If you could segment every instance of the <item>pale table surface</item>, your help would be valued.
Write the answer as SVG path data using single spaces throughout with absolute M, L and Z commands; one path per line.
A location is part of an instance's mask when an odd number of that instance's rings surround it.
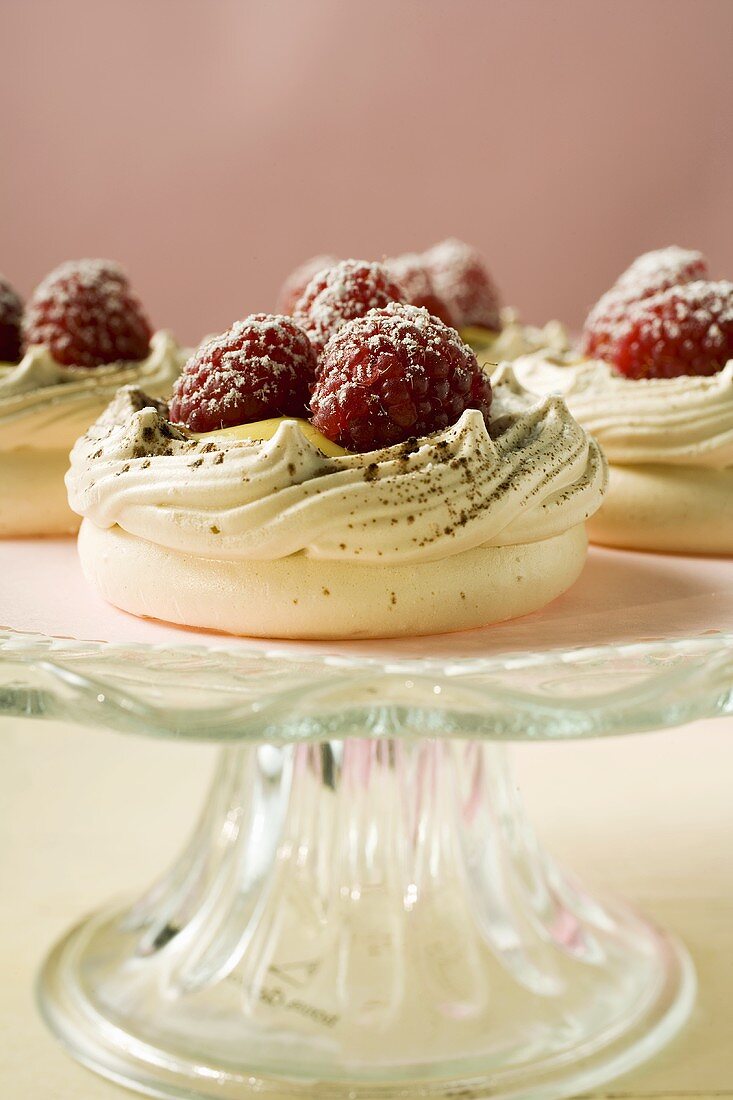
M 3 1100 L 119 1100 L 132 1095 L 75 1065 L 46 1033 L 34 1009 L 32 985 L 40 960 L 52 941 L 82 914 L 120 891 L 141 889 L 178 850 L 203 794 L 215 751 L 210 747 L 157 742 L 57 724 L 0 720 L 0 1095 Z M 534 745 L 516 749 L 521 780 L 531 813 L 546 844 L 597 889 L 621 891 L 685 939 L 694 957 L 700 981 L 699 1001 L 687 1030 L 656 1060 L 596 1094 L 620 1098 L 733 1098 L 733 720 L 719 720 L 669 732 L 590 743 Z

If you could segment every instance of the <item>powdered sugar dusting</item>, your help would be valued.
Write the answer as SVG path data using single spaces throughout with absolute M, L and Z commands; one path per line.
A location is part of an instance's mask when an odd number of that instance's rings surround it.
M 667 288 L 639 300 L 607 306 L 605 313 L 586 334 L 586 345 L 590 344 L 598 357 L 606 359 L 629 377 L 669 378 L 687 374 L 709 375 L 720 371 L 733 355 L 733 283 L 724 280 L 716 282 L 701 280 Z
M 24 321 L 24 339 L 26 347 L 36 343 L 49 347 L 55 359 L 63 365 L 90 367 L 117 361 L 139 361 L 147 355 L 152 330 L 138 298 L 132 291 L 125 272 L 111 260 L 85 260 L 66 262 L 47 275 L 34 292 L 29 302 Z
M 292 271 L 283 284 L 278 299 L 277 312 L 282 315 L 292 315 L 295 311 L 298 302 L 303 295 L 308 285 L 315 276 L 325 269 L 340 263 L 337 256 L 326 254 L 315 256 L 305 261 Z
M 586 354 L 605 358 L 613 329 L 623 322 L 629 304 L 643 299 L 672 287 L 707 279 L 708 271 L 707 261 L 701 252 L 672 246 L 642 254 L 624 271 L 612 288 L 603 295 L 589 313 L 584 326 L 582 348 Z
M 500 307 L 500 298 L 496 287 L 479 252 L 464 242 L 451 238 L 436 245 L 423 254 L 423 260 L 430 274 L 436 293 L 447 305 L 453 325 L 457 327 L 480 326 L 496 331 L 501 330 Z
M 708 275 L 707 261 L 701 252 L 681 248 L 676 245 L 648 252 L 639 256 L 619 278 L 615 285 L 615 290 L 627 297 L 637 299 L 679 284 L 706 279 Z
M 432 278 L 423 257 L 416 253 L 408 253 L 384 260 L 384 266 L 403 289 L 406 302 L 412 305 L 425 308 L 432 314 L 447 324 L 452 325 L 452 316 L 445 302 L 440 298 L 435 289 Z
M 351 450 L 364 451 L 404 441 L 413 436 L 422 436 L 454 424 L 467 407 L 477 409 L 488 419 L 492 391 L 488 376 L 481 371 L 474 354 L 454 329 L 443 324 L 424 309 L 395 302 L 346 324 L 327 343 L 321 363 L 321 376 L 311 399 L 314 425 L 326 436 Z
M 364 315 L 371 309 L 383 307 L 394 301 L 405 302 L 404 290 L 392 277 L 382 264 L 348 259 L 319 273 L 311 281 L 297 305 L 294 317 L 307 333 L 317 353 L 321 353 L 328 340 L 345 322 Z
M 230 330 L 204 343 L 189 360 L 175 386 L 171 410 L 172 418 L 199 433 L 282 415 L 305 416 L 310 387 L 315 375 L 315 356 L 307 336 L 289 316 L 256 314 L 234 324 Z

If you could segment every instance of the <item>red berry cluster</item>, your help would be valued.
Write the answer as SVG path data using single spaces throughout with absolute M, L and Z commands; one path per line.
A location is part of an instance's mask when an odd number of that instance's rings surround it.
M 278 299 L 277 310 L 277 315 L 293 315 L 298 303 L 312 279 L 326 268 L 332 267 L 340 262 L 336 256 L 324 254 L 315 256 L 301 264 L 290 274 L 282 285 Z
M 454 319 L 445 302 L 436 292 L 431 275 L 422 256 L 416 253 L 408 253 L 384 260 L 384 265 L 403 289 L 405 300 L 410 304 L 424 309 L 447 324 L 453 326 Z
M 104 260 L 83 260 L 64 263 L 47 276 L 36 289 L 28 304 L 23 322 L 24 345 L 41 344 L 49 348 L 55 360 L 64 365 L 82 367 L 95 367 L 112 362 L 140 360 L 148 354 L 152 329 L 139 300 L 133 291 L 123 270 L 114 263 Z
M 617 280 L 615 286 L 615 291 L 631 300 L 639 300 L 643 298 L 681 284 L 708 279 L 709 274 L 707 261 L 701 252 L 672 246 L 645 253 L 636 258 Z
M 319 357 L 322 353 L 327 342 L 343 324 L 365 314 L 372 309 L 383 307 L 394 301 L 401 302 L 405 300 L 402 288 L 381 264 L 352 260 L 345 260 L 316 274 L 295 306 L 293 317 L 308 335 Z
M 456 239 L 448 239 L 434 246 L 423 255 L 423 261 L 430 276 L 434 291 L 445 304 L 454 327 L 480 326 L 497 332 L 501 329 L 500 300 L 497 288 L 480 254 L 472 247 Z
M 609 361 L 621 374 L 631 378 L 668 378 L 684 375 L 710 375 L 718 372 L 733 355 L 733 284 L 726 281 L 709 281 L 706 259 L 698 252 L 673 247 L 641 255 L 592 309 L 585 323 L 580 349 L 587 355 Z
M 437 431 L 454 423 L 467 408 L 477 409 L 488 419 L 492 393 L 488 377 L 480 368 L 473 353 L 454 330 L 423 309 L 392 300 L 386 307 L 373 309 L 342 324 L 326 344 L 316 372 L 316 358 L 312 343 L 293 317 L 254 315 L 234 325 L 228 332 L 202 345 L 189 361 L 176 384 L 170 410 L 171 419 L 198 433 L 206 432 L 277 416 L 306 416 L 309 393 L 313 424 L 328 438 L 354 451 L 369 451 Z
M 334 334 L 339 324 L 367 311 L 345 314 L 344 301 L 348 301 L 350 309 L 384 307 L 388 297 L 424 308 L 445 323 L 457 328 L 478 326 L 497 331 L 501 328 L 499 294 L 481 256 L 474 248 L 456 239 L 447 239 L 421 254 L 408 253 L 386 259 L 380 264 L 358 264 L 359 272 L 349 266 L 345 268 L 329 256 L 317 256 L 301 265 L 288 277 L 280 292 L 279 307 L 281 312 L 296 315 L 314 341 L 319 355 L 329 336 Z M 324 269 L 328 267 L 339 270 L 327 279 Z M 393 281 L 391 286 L 385 282 L 385 273 Z M 356 285 L 358 280 L 362 283 L 359 294 Z M 344 261 L 348 265 L 355 265 L 356 261 Z
M 311 399 L 314 425 L 329 438 L 351 450 L 366 451 L 399 443 L 413 437 L 421 437 L 454 424 L 468 407 L 479 410 L 487 421 L 492 397 L 490 379 L 480 368 L 474 354 L 454 330 L 419 307 L 394 303 L 343 326 L 329 341 L 322 360 L 319 380 Z
M 310 388 L 315 378 L 316 358 L 307 336 L 289 316 L 257 314 L 236 323 L 229 331 L 201 345 L 188 362 L 175 384 L 170 410 L 170 418 L 196 432 L 203 433 L 278 416 L 306 417 Z

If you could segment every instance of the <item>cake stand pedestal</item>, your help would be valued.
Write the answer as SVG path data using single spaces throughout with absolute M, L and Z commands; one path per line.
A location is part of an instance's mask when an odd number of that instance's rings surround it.
M 73 550 L 25 546 L 25 554 L 40 554 L 65 594 L 48 614 L 44 635 L 19 631 L 24 610 L 0 599 L 0 620 L 10 627 L 0 638 L 0 702 L 5 713 L 67 717 L 139 733 L 222 741 L 220 763 L 198 823 L 178 859 L 141 898 L 92 915 L 67 934 L 47 959 L 39 981 L 39 1002 L 48 1024 L 77 1059 L 116 1081 L 158 1097 L 368 1100 L 380 1098 L 542 1098 L 584 1092 L 657 1052 L 682 1025 L 694 1000 L 694 973 L 682 946 L 624 904 L 590 896 L 542 850 L 524 814 L 502 741 L 630 732 L 733 710 L 733 569 L 730 562 L 675 564 L 657 604 L 657 621 L 676 613 L 679 630 L 641 639 L 630 613 L 650 562 L 643 556 L 593 552 L 586 586 L 540 615 L 490 631 L 408 643 L 326 646 L 273 644 L 189 635 L 158 624 L 139 623 L 102 606 L 76 586 Z M 595 644 L 519 650 L 525 631 L 562 639 L 570 621 Z M 604 608 L 592 589 L 611 566 L 616 561 L 614 608 Z M 618 638 L 624 605 L 633 640 Z

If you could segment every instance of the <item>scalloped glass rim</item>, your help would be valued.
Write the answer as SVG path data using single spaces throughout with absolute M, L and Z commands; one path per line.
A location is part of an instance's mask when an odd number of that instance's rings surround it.
M 89 642 L 0 630 L 0 712 L 60 718 L 137 733 L 215 741 L 255 740 L 279 743 L 349 737 L 480 737 L 499 740 L 532 740 L 598 736 L 663 728 L 733 712 L 733 632 L 713 632 L 686 639 L 646 639 L 642 641 L 449 660 L 334 655 L 294 649 L 285 644 L 228 647 L 225 638 L 210 645 Z

